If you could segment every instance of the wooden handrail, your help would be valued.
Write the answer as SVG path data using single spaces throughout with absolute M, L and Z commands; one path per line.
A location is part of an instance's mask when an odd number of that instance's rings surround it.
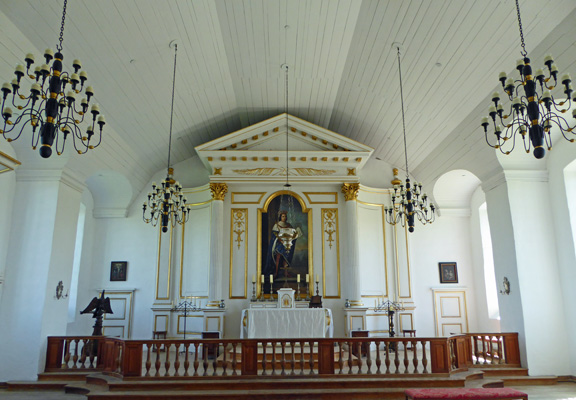
M 389 374 L 407 376 L 415 374 L 440 374 L 447 375 L 480 364 L 502 364 L 506 366 L 520 366 L 520 357 L 517 333 L 469 333 L 447 337 L 397 337 L 290 339 L 202 339 L 182 340 L 178 339 L 126 340 L 117 338 L 84 336 L 56 336 L 48 338 L 45 372 L 77 370 L 101 370 L 121 377 L 134 378 L 143 376 L 147 379 L 189 376 L 194 377 L 224 376 L 288 375 Z

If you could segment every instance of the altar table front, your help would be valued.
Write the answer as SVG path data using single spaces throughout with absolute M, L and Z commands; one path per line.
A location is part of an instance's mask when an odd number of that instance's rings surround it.
M 332 325 L 332 315 L 330 309 L 318 308 L 299 309 L 295 308 L 289 309 L 275 308 L 267 309 L 255 309 L 243 310 L 242 315 L 241 338 L 316 338 L 331 337 L 333 332 Z

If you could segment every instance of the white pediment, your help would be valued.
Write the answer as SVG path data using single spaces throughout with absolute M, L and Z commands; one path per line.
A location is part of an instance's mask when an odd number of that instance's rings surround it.
M 196 147 L 197 154 L 210 172 L 212 181 L 256 180 L 263 181 L 277 181 L 285 177 L 287 168 L 291 181 L 341 181 L 352 182 L 358 180 L 358 173 L 370 157 L 374 149 L 370 147 L 296 117 L 284 113 Z

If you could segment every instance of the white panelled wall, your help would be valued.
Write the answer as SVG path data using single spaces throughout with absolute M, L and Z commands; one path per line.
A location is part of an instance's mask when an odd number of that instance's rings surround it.
M 387 324 L 370 310 L 379 296 L 402 300 L 410 316 L 403 321 L 412 323 L 419 336 L 432 336 L 436 333 L 432 288 L 466 288 L 469 331 L 514 331 L 520 333 L 523 362 L 533 374 L 574 374 L 575 364 L 574 339 L 566 333 L 574 329 L 575 311 L 563 305 L 576 302 L 571 286 L 575 279 L 575 252 L 568 215 L 573 213 L 566 198 L 564 170 L 574 159 L 563 146 L 557 146 L 547 165 L 549 179 L 533 180 L 533 174 L 544 175 L 531 170 L 528 180 L 516 178 L 506 171 L 498 178 L 484 181 L 469 198 L 468 213 L 444 208 L 436 222 L 429 226 L 416 225 L 416 232 L 410 235 L 407 250 L 403 230 L 384 224 L 382 208 L 389 200 L 389 191 L 361 186 L 357 207 L 361 301 L 368 307 L 368 327 L 374 336 L 386 336 Z M 113 216 L 95 218 L 93 212 L 96 206 L 87 188 L 83 194 L 62 183 L 18 183 L 14 171 L 0 175 L 4 222 L 9 214 L 19 217 L 8 230 L 3 222 L 1 234 L 10 237 L 8 252 L 0 261 L 6 266 L 0 308 L 3 318 L 1 356 L 15 367 L 1 370 L 0 380 L 33 379 L 42 366 L 46 336 L 52 334 L 89 335 L 93 322 L 91 315 L 77 315 L 101 289 L 135 289 L 132 338 L 150 338 L 154 329 L 153 306 L 155 301 L 158 266 L 158 229 L 142 223 L 141 206 L 147 191 L 140 192 L 132 202 L 125 217 L 116 211 Z M 222 210 L 222 278 L 216 284 L 227 305 L 224 331 L 227 338 L 239 337 L 240 311 L 248 306 L 252 292 L 251 277 L 258 274 L 258 260 L 254 245 L 258 239 L 257 215 L 267 198 L 283 188 L 280 184 L 247 184 L 229 183 Z M 320 289 L 325 305 L 333 310 L 336 337 L 344 336 L 344 300 L 354 295 L 348 281 L 347 207 L 339 184 L 331 183 L 308 185 L 294 183 L 292 190 L 312 210 L 313 274 L 322 274 Z M 498 290 L 505 275 L 511 282 L 511 295 L 498 294 L 501 321 L 490 319 L 487 308 L 478 208 L 486 200 L 491 233 Z M 66 289 L 71 271 L 78 206 L 81 201 L 87 207 L 75 319 L 66 325 L 67 300 L 55 302 L 51 292 L 58 280 L 63 280 Z M 208 175 L 195 157 L 175 166 L 177 178 L 188 188 L 207 188 Z M 184 292 L 188 283 L 194 291 L 195 274 L 208 275 L 204 265 L 209 262 L 207 241 L 192 252 L 205 252 L 198 255 L 183 253 L 192 261 L 185 265 L 192 273 L 184 278 Z M 324 210 L 337 210 L 338 232 L 337 251 L 324 258 L 322 246 L 327 237 Z M 194 218 L 186 227 L 186 236 L 195 242 L 209 237 L 210 202 L 197 206 L 208 219 L 195 225 Z M 457 262 L 459 283 L 440 285 L 437 262 Z M 247 249 L 235 243 L 233 209 L 245 210 Z M 109 282 L 110 261 L 128 261 L 127 282 Z M 172 265 L 170 298 L 179 299 L 180 265 Z M 51 218 L 46 212 L 31 213 L 32 204 L 53 209 Z M 336 204 L 324 197 L 313 197 L 310 193 L 330 193 Z M 241 193 L 263 193 L 256 196 L 242 198 Z M 26 312 L 26 324 L 16 317 Z M 375 168 L 369 181 L 378 181 Z M 165 171 L 159 171 L 154 180 L 161 180 Z M 548 347 L 546 352 L 540 351 L 543 343 Z M 173 253 L 182 250 L 173 245 Z

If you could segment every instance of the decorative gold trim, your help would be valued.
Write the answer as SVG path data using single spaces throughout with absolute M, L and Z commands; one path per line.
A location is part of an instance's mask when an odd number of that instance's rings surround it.
M 128 305 L 129 303 L 128 312 L 124 314 L 127 316 L 128 325 L 127 326 L 128 331 L 127 338 L 131 338 L 131 331 L 133 308 L 133 291 L 122 290 L 106 289 L 107 294 L 122 295 L 128 295 Z
M 260 203 L 262 199 L 266 194 L 266 192 L 232 192 L 231 195 L 231 204 L 260 204 Z M 258 195 L 260 196 L 258 200 L 256 201 L 237 201 L 234 196 L 239 196 L 241 195 Z
M 338 209 L 334 208 L 335 209 L 321 209 L 322 231 L 323 238 L 322 243 L 322 264 L 323 286 L 323 294 L 324 298 L 341 298 L 340 265 L 339 231 Z M 332 248 L 332 243 L 334 240 L 336 245 L 337 275 L 337 296 L 328 296 L 326 292 L 326 247 L 325 245 L 327 241 L 331 250 Z M 328 235 L 328 239 L 324 239 L 324 234 Z M 335 238 L 331 237 L 335 233 Z
M 303 194 L 306 198 L 309 204 L 338 204 L 338 193 L 336 192 L 303 192 Z M 315 201 L 309 196 L 313 196 L 311 195 L 321 195 L 323 196 L 332 195 L 334 196 L 334 200 L 330 201 Z
M 229 299 L 247 299 L 248 256 L 248 208 L 232 208 L 230 211 L 231 215 L 230 238 L 230 245 L 229 284 Z M 244 242 L 244 294 L 241 296 L 233 296 L 233 278 L 234 254 L 235 246 L 240 250 L 242 242 Z
M 223 201 L 228 190 L 228 188 L 226 183 L 222 183 L 210 182 L 210 189 L 212 197 L 215 200 L 219 200 Z
M 110 300 L 122 300 L 124 303 L 124 311 L 123 313 L 124 317 L 122 318 L 119 317 L 120 314 L 117 312 L 113 314 L 109 314 L 105 313 L 103 319 L 106 320 L 117 320 L 121 321 L 126 319 L 126 313 L 127 299 L 125 298 L 119 297 L 121 298 L 116 298 L 110 297 Z
M 221 318 L 217 316 L 206 316 L 205 320 L 203 321 L 205 322 L 204 327 L 205 330 L 208 330 L 208 320 L 212 319 L 216 319 L 218 322 L 218 326 L 216 330 L 219 331 L 221 331 Z
M 410 318 L 410 330 L 413 330 L 414 328 L 413 315 L 412 313 L 398 313 L 399 334 L 402 333 L 402 332 L 404 329 L 402 321 L 402 316 L 409 316 Z
M 356 176 L 356 168 L 347 168 L 347 176 Z
M 18 165 L 21 165 L 21 162 L 7 154 L 1 151 L 0 152 L 0 157 L 2 157 L 9 160 L 10 161 Z
M 357 200 L 358 196 L 359 188 L 360 187 L 359 183 L 343 183 L 341 187 L 341 190 L 343 194 L 344 192 L 345 199 L 346 201 Z
M 162 317 L 165 318 L 165 327 L 162 329 L 164 330 L 167 332 L 168 332 L 169 324 L 169 315 L 167 314 L 157 314 L 155 315 L 154 316 L 154 331 L 158 331 L 158 317 Z
M 163 234 L 161 225 L 158 225 L 159 238 L 158 251 L 157 273 L 156 280 L 156 293 L 155 300 L 170 300 L 170 280 L 171 274 L 172 252 L 172 241 L 173 229 L 170 224 L 169 231 L 170 229 L 169 240 L 168 266 L 167 283 L 167 297 L 159 297 L 159 284 L 160 276 L 161 254 L 161 248 L 162 238 Z
M 214 175 L 220 175 L 221 177 L 222 173 L 222 167 L 215 167 L 214 170 Z
M 108 328 L 121 328 L 122 332 L 121 336 L 119 337 L 124 338 L 124 326 L 120 325 L 116 326 L 114 325 L 110 325 L 108 326 L 102 326 L 102 332 L 103 336 L 110 336 L 105 333 L 107 327 Z
M 384 268 L 385 288 L 384 292 L 382 296 L 360 296 L 369 298 L 372 297 L 388 297 L 389 295 L 388 267 L 388 258 L 387 237 L 386 230 L 387 224 L 385 220 L 385 216 L 384 205 L 382 204 L 369 203 L 358 200 L 357 203 L 362 205 L 380 208 L 381 212 L 381 221 L 383 237 L 383 248 Z
M 393 172 L 394 178 L 391 182 L 392 185 L 401 185 L 402 183 L 402 182 L 398 177 L 398 172 L 399 172 L 398 168 L 393 168 Z
M 176 334 L 184 334 L 184 332 L 180 330 L 180 320 L 185 316 L 181 315 L 178 315 L 177 322 L 177 330 Z M 186 334 L 201 335 L 201 331 L 188 331 L 187 329 Z M 188 318 L 203 318 L 203 315 L 189 315 L 189 314 L 185 317 Z
M 467 305 L 466 290 L 440 290 L 432 289 L 434 298 L 434 314 L 436 333 L 437 336 L 440 336 L 440 317 L 438 313 L 440 308 L 438 304 L 438 300 L 442 297 L 438 297 L 438 295 L 447 294 L 452 294 L 462 293 L 464 304 L 464 311 L 465 317 L 463 318 L 466 325 L 464 332 L 467 332 L 469 328 Z

